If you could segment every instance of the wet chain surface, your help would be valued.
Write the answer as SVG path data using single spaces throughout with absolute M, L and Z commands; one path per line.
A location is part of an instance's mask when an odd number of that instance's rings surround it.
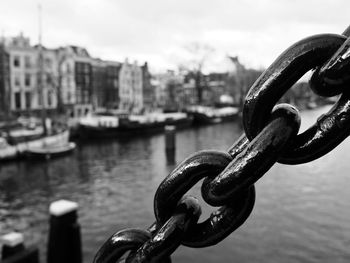
M 350 93 L 346 88 L 350 83 L 350 25 L 341 35 L 331 34 L 322 34 L 309 37 L 296 43 L 283 52 L 257 80 L 248 92 L 243 108 L 243 119 L 244 133 L 226 152 L 212 151 L 201 151 L 193 154 L 177 166 L 160 184 L 155 194 L 154 203 L 155 222 L 147 230 L 133 229 L 124 229 L 111 236 L 102 246 L 95 256 L 94 263 L 111 263 L 118 262 L 126 252 L 130 251 L 124 262 L 171 262 L 170 255 L 181 245 L 192 247 L 205 247 L 214 245 L 224 239 L 245 222 L 253 209 L 255 201 L 255 190 L 254 183 L 258 180 L 277 162 L 287 164 L 299 164 L 312 161 L 328 153 L 350 135 Z M 329 97 L 342 94 L 329 112 L 319 117 L 316 123 L 299 135 L 300 115 L 296 108 L 288 104 L 276 104 L 286 91 L 310 69 L 314 70 L 310 82 L 311 89 L 318 95 Z M 204 179 L 201 190 L 203 199 L 210 205 L 219 208 L 201 223 L 197 223 L 202 211 L 197 199 L 186 194 L 200 179 Z

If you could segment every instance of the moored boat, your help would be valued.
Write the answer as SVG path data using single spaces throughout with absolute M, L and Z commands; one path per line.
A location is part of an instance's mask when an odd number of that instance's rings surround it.
M 178 112 L 170 113 L 164 113 L 156 112 L 140 115 L 129 115 L 125 114 L 116 116 L 102 115 L 90 116 L 80 120 L 80 128 L 79 128 L 81 137 L 90 138 L 96 138 L 113 137 L 126 135 L 130 136 L 133 135 L 151 133 L 160 132 L 164 131 L 164 127 L 167 125 L 173 125 L 180 129 L 190 126 L 192 122 L 192 118 L 185 113 Z
M 193 122 L 196 124 L 213 124 L 234 120 L 237 118 L 238 114 L 238 109 L 234 107 L 228 107 L 216 108 L 197 105 L 195 106 L 189 107 L 187 111 L 190 115 L 192 115 L 194 119 Z
M 33 158 L 38 159 L 49 159 L 66 155 L 70 153 L 76 148 L 76 144 L 74 142 L 70 142 L 65 144 L 58 143 L 60 144 L 43 144 L 42 146 L 30 147 L 25 151 L 26 158 L 27 157 L 33 159 Z
M 138 133 L 151 132 L 164 131 L 164 127 L 167 125 L 171 125 L 175 126 L 179 129 L 187 127 L 192 124 L 192 118 L 185 113 L 179 112 L 175 112 L 171 113 L 151 113 L 144 115 L 131 115 L 127 118 L 120 119 L 119 128 L 119 132 L 130 133 Z
M 24 156 L 29 149 L 34 148 L 42 147 L 45 145 L 64 145 L 68 143 L 69 139 L 69 130 L 62 130 L 64 131 L 57 132 L 51 135 L 41 136 L 40 138 L 30 139 L 23 141 L 14 143 L 14 142 L 9 143 L 8 138 L 10 137 L 4 138 L 6 137 L 0 137 L 0 161 L 15 160 Z

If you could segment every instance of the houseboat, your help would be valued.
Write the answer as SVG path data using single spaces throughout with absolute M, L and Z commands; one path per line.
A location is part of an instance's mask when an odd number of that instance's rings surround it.
M 192 122 L 192 118 L 185 113 L 178 112 L 170 113 L 155 112 L 140 115 L 124 114 L 112 115 L 100 114 L 87 117 L 80 120 L 79 127 L 79 133 L 82 138 L 100 138 L 139 135 L 164 131 L 164 127 L 167 125 L 173 125 L 180 129 L 190 126 Z
M 198 105 L 187 108 L 187 113 L 192 116 L 193 116 L 193 120 L 194 124 L 214 124 L 229 121 L 235 120 L 238 116 L 239 110 L 238 112 L 238 108 L 234 107 L 228 107 L 216 108 Z

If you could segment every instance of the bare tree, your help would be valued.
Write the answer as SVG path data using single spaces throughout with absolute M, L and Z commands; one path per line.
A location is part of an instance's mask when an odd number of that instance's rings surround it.
M 196 87 L 198 103 L 200 104 L 202 103 L 203 85 L 203 68 L 206 62 L 215 49 L 208 45 L 196 42 L 195 42 L 185 46 L 185 50 L 188 53 L 189 59 L 179 66 L 179 71 L 185 72 L 194 76 L 195 82 L 195 87 Z

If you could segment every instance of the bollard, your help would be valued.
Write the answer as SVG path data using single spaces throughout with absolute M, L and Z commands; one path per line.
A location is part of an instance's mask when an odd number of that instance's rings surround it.
M 165 143 L 167 162 L 169 164 L 174 164 L 175 162 L 176 143 L 176 127 L 172 125 L 169 125 L 165 126 Z
M 47 263 L 82 263 L 82 250 L 81 241 L 80 228 L 79 224 L 77 220 L 78 215 L 77 214 L 78 204 L 67 200 L 61 200 L 51 203 L 50 208 L 50 225 L 48 242 L 47 259 Z
M 24 239 L 22 234 L 17 232 L 13 232 L 0 237 L 3 244 L 2 251 L 1 262 L 4 263 L 39 263 L 39 252 L 38 248 L 34 247 L 25 248 L 24 243 Z

